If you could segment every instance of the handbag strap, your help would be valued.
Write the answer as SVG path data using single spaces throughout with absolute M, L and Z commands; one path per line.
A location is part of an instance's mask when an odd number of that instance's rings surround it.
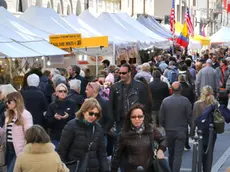
M 154 139 L 154 135 L 153 130 L 150 134 L 150 142 L 153 154 L 153 159 L 157 159 L 157 147 L 155 143 L 153 137 Z

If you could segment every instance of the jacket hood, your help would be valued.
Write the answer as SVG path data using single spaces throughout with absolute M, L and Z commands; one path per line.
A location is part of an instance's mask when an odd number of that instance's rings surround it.
M 27 153 L 40 154 L 54 152 L 55 147 L 54 146 L 52 143 L 29 143 L 31 144 L 26 144 L 24 148 L 24 152 Z

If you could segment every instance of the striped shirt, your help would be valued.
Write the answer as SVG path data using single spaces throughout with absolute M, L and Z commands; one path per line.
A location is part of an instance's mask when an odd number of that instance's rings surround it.
M 13 142 L 12 135 L 12 128 L 16 120 L 16 118 L 13 118 L 11 122 L 7 124 L 7 142 Z

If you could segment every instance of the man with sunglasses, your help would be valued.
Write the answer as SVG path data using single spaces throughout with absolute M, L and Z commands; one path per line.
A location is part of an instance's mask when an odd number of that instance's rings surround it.
M 144 84 L 140 82 L 133 79 L 132 76 L 131 72 L 131 68 L 129 64 L 123 64 L 120 68 L 119 75 L 120 73 L 120 81 L 116 83 L 111 87 L 109 100 L 110 100 L 111 105 L 112 109 L 115 119 L 116 125 L 116 130 L 118 134 L 120 132 L 124 122 L 125 117 L 127 113 L 131 106 L 137 103 L 144 104 L 142 105 L 147 105 L 148 103 L 148 98 L 147 100 L 148 94 L 147 90 L 144 85 Z
M 109 101 L 100 96 L 99 92 L 100 90 L 100 86 L 95 82 L 89 82 L 86 88 L 86 92 L 87 98 L 95 98 L 99 103 L 102 109 L 102 116 L 99 122 L 101 125 L 104 131 L 104 133 L 108 133 L 109 131 L 112 127 L 114 121 L 110 106 Z

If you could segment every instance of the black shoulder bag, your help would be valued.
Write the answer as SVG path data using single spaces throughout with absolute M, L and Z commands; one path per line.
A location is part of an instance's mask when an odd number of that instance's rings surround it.
M 170 168 L 169 167 L 168 163 L 166 159 L 158 159 L 157 157 L 157 153 L 159 145 L 156 141 L 153 140 L 153 137 L 154 133 L 153 133 L 151 134 L 150 135 L 150 140 L 152 148 L 153 155 L 150 166 L 153 170 L 155 172 L 171 172 Z
M 94 124 L 92 131 L 92 135 L 90 141 L 89 145 L 88 143 L 88 147 L 87 151 L 80 160 L 76 160 L 69 162 L 66 164 L 70 171 L 71 172 L 86 172 L 87 170 L 88 163 L 89 157 L 89 152 L 91 148 L 91 147 L 95 141 L 97 139 L 94 139 L 95 133 L 95 126 Z

